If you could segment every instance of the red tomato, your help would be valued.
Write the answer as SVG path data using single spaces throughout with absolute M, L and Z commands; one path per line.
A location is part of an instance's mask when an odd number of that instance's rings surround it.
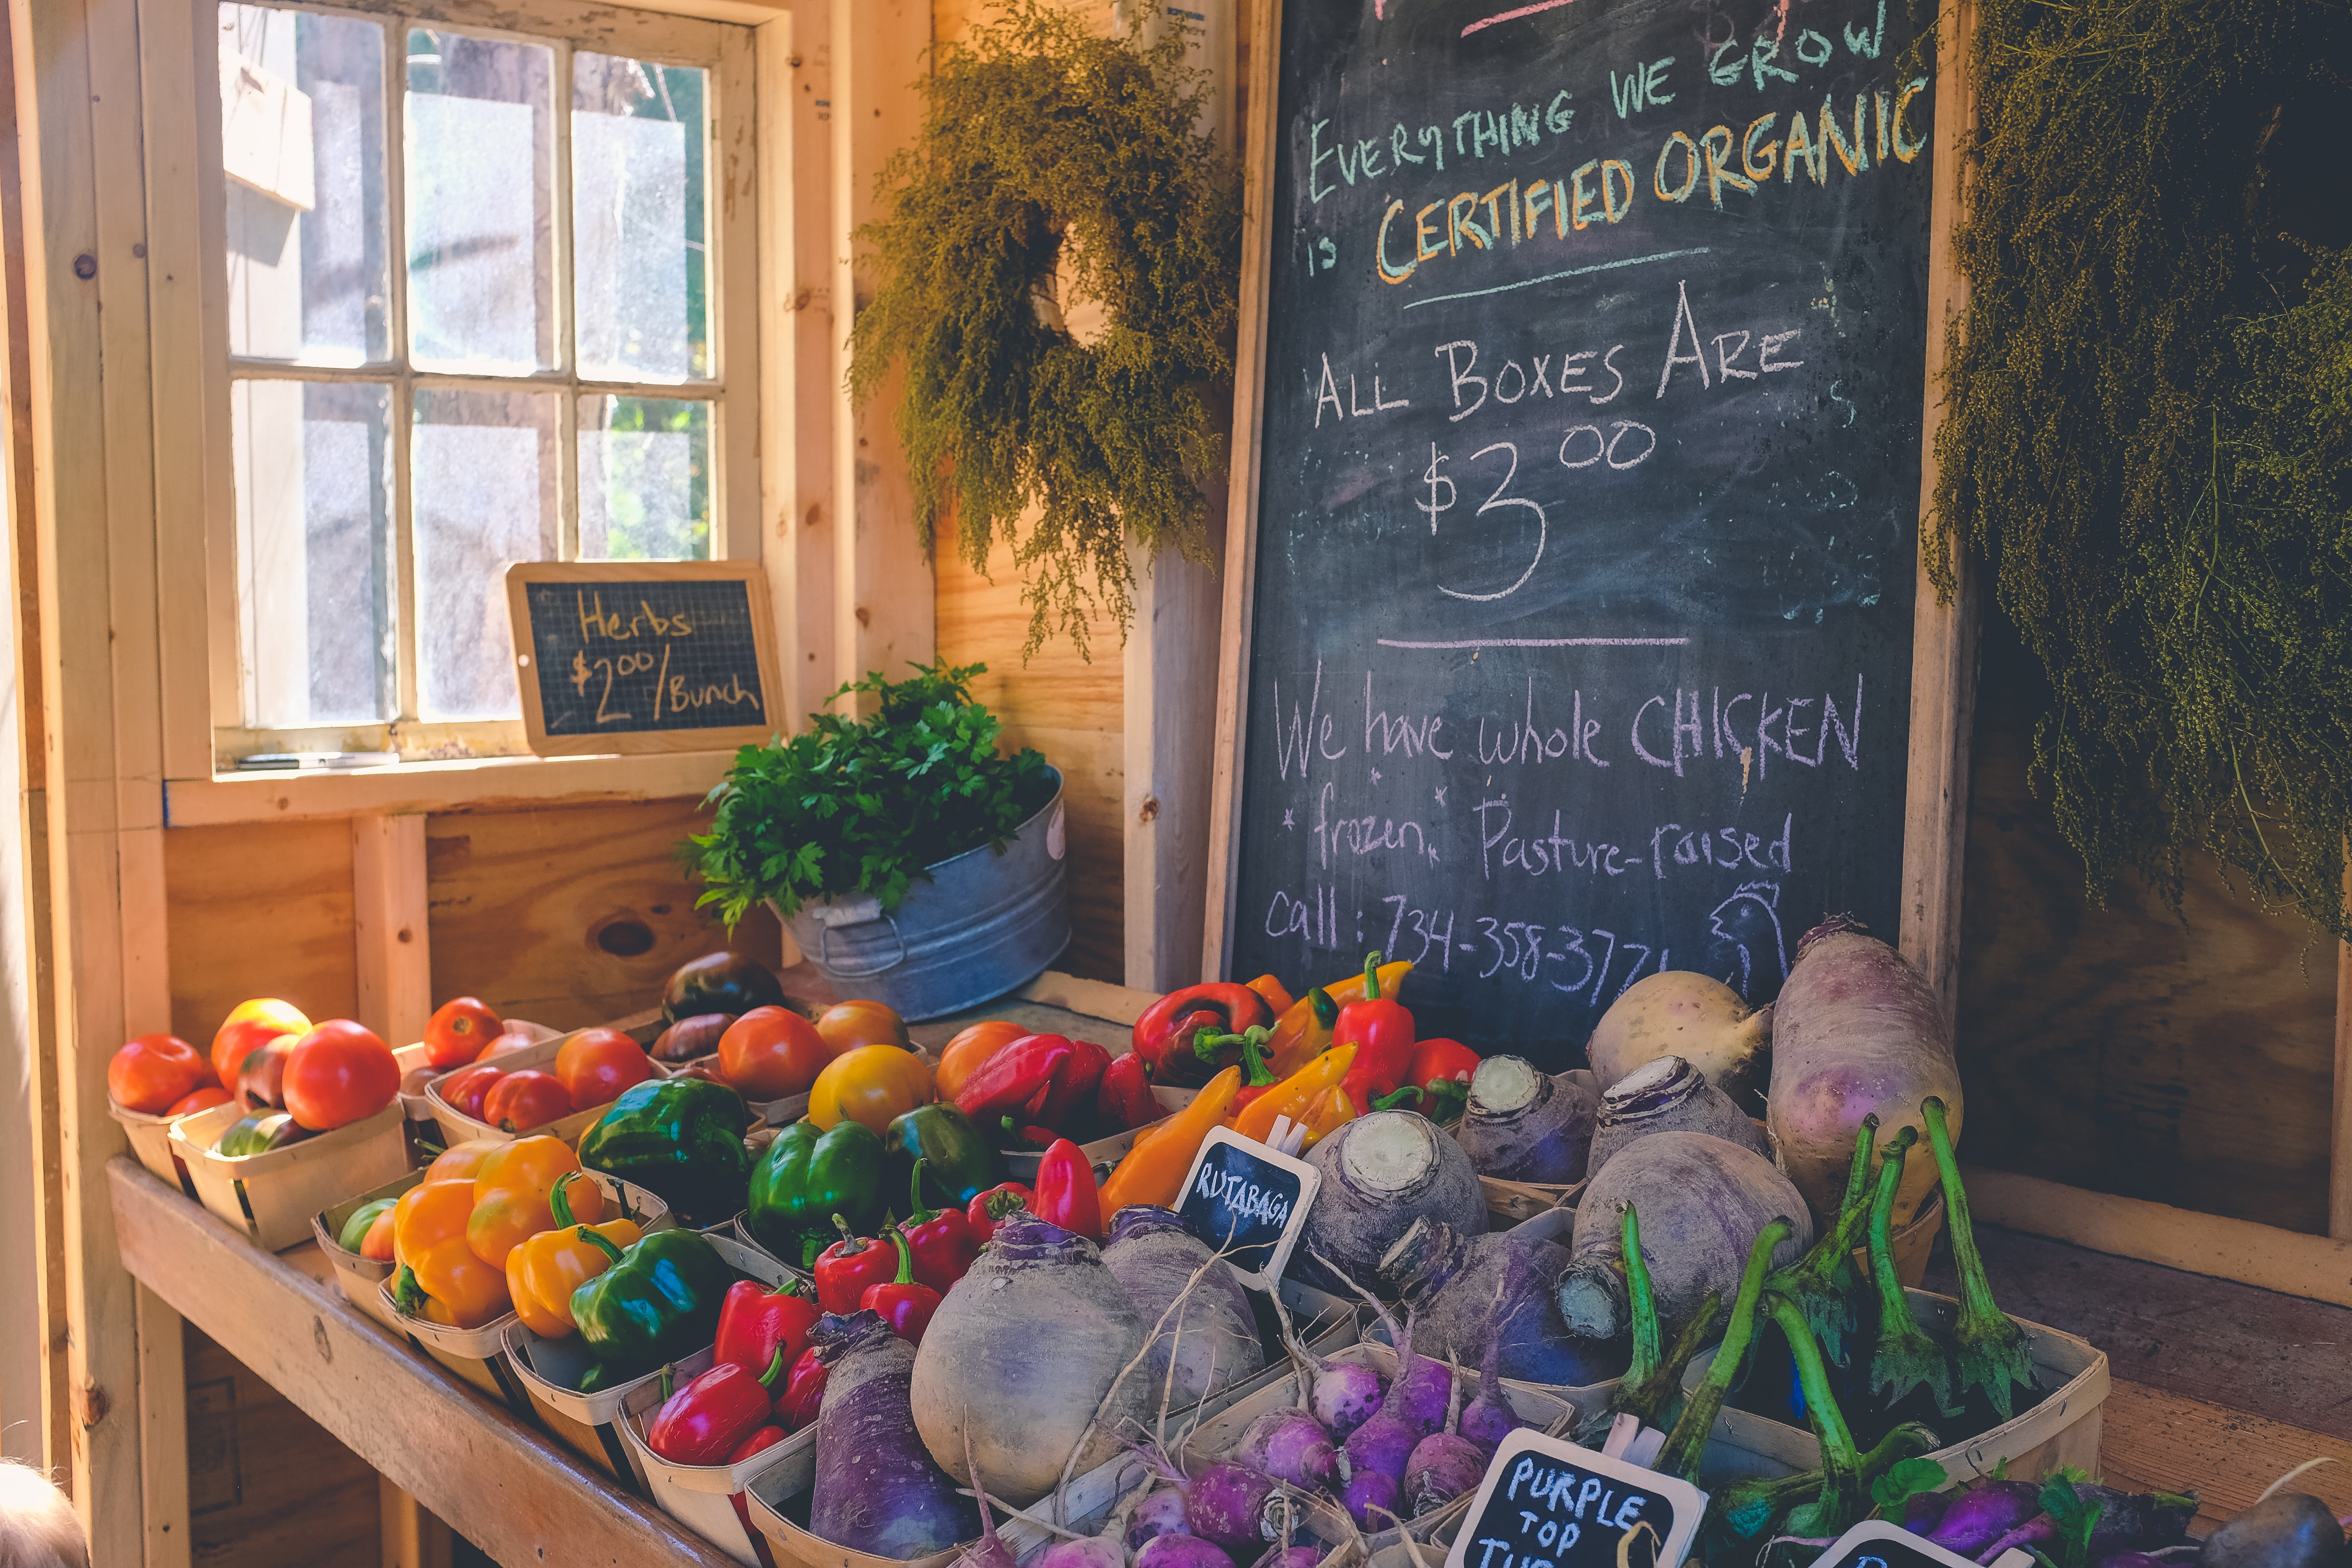
M 646 1050 L 626 1034 L 610 1028 L 592 1027 L 576 1031 L 565 1038 L 554 1059 L 553 1071 L 575 1110 L 610 1103 L 625 1089 L 654 1076 Z
M 378 1215 L 363 1237 L 360 1256 L 372 1260 L 384 1262 L 394 1262 L 393 1226 L 394 1211 L 388 1209 Z
M 504 1026 L 496 1013 L 478 998 L 464 996 L 446 1002 L 434 1013 L 423 1035 L 429 1064 L 437 1068 L 449 1068 L 479 1058 L 484 1047 L 503 1034 Z
M 235 1097 L 228 1091 L 215 1085 L 207 1085 L 194 1091 L 170 1107 L 164 1114 L 174 1118 L 191 1115 L 200 1111 L 232 1102 Z
M 751 1100 L 769 1100 L 806 1093 L 834 1055 L 817 1026 L 782 1006 L 767 1005 L 753 1008 L 727 1028 L 719 1039 L 718 1056 L 719 1075 Z
M 504 1075 L 503 1069 L 486 1064 L 477 1064 L 437 1081 L 436 1091 L 443 1102 L 461 1114 L 483 1121 L 483 1101 L 488 1091 Z
M 159 1113 L 214 1079 L 208 1061 L 188 1043 L 173 1036 L 160 1033 L 139 1037 L 121 1046 L 110 1060 L 107 1076 L 110 1093 L 117 1104 L 127 1110 L 151 1114 Z
M 255 1047 L 280 1036 L 299 1037 L 310 1028 L 310 1020 L 290 1004 L 271 997 L 246 1001 L 232 1010 L 216 1033 L 210 1047 L 210 1058 L 217 1080 L 226 1087 L 236 1082 L 244 1056 Z
M 504 1074 L 485 1097 L 480 1120 L 509 1132 L 520 1132 L 543 1126 L 571 1113 L 574 1108 L 561 1081 L 552 1075 L 532 1068 Z
M 489 1040 L 473 1060 L 485 1062 L 525 1049 L 540 1043 L 528 1034 L 510 1030 Z
M 826 1009 L 815 1021 L 815 1029 L 828 1047 L 829 1058 L 868 1044 L 887 1044 L 904 1049 L 913 1049 L 904 1023 L 896 1012 L 880 1002 L 862 999 L 840 1002 Z
M 358 1121 L 381 1111 L 397 1097 L 402 1072 L 389 1047 L 373 1032 L 352 1020 L 335 1019 L 316 1026 L 293 1047 L 284 1071 L 283 1100 L 298 1125 L 312 1131 L 327 1131 Z

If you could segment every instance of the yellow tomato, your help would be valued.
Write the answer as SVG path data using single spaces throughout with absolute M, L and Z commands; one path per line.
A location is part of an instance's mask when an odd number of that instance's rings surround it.
M 930 1070 L 916 1055 L 884 1044 L 854 1048 L 835 1058 L 823 1069 L 812 1089 L 807 1118 L 822 1130 L 829 1130 L 845 1118 L 858 1121 L 879 1136 L 894 1118 L 934 1099 Z

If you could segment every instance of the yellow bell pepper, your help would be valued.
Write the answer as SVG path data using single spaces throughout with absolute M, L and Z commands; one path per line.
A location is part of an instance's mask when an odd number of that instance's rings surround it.
M 558 1137 L 539 1135 L 500 1143 L 478 1170 L 474 1183 L 475 1205 L 467 1226 L 467 1239 L 483 1261 L 503 1270 L 509 1252 L 530 1237 L 555 1228 L 558 1223 L 551 1204 L 554 1185 L 581 1168 L 575 1152 Z M 578 1221 L 593 1224 L 603 1218 L 604 1193 L 594 1182 L 576 1184 L 570 1192 L 570 1207 Z
M 1223 1121 L 1242 1086 L 1242 1068 L 1236 1065 L 1218 1072 L 1190 1104 L 1142 1133 L 1099 1192 L 1100 1210 L 1106 1217 L 1136 1204 L 1171 1206 L 1181 1194 L 1183 1181 L 1206 1135 Z
M 1339 1006 L 1362 998 L 1365 976 L 1360 972 L 1334 984 L 1314 988 L 1282 1013 L 1265 1046 L 1271 1070 L 1280 1079 L 1289 1078 L 1328 1049 Z M 1414 965 L 1408 961 L 1380 965 L 1378 972 L 1381 996 L 1393 996 L 1399 984 Z M 1317 993 L 1328 998 L 1328 1015 L 1317 1006 Z
M 589 1237 L 601 1237 L 615 1249 L 625 1249 L 641 1238 L 641 1226 L 626 1216 L 594 1225 L 577 1223 L 568 1200 L 572 1194 L 595 1187 L 573 1173 L 558 1178 L 549 1195 L 558 1227 L 531 1237 L 508 1252 L 505 1266 L 508 1289 L 516 1314 L 526 1328 L 542 1339 L 561 1339 L 576 1331 L 569 1303 L 578 1286 L 609 1268 L 614 1256 Z
M 498 1140 L 478 1140 L 454 1144 L 438 1154 L 427 1168 L 425 1176 L 425 1181 L 465 1179 L 470 1180 L 478 1174 L 481 1165 L 505 1143 Z
M 821 1131 L 829 1131 L 845 1118 L 859 1121 L 880 1137 L 892 1119 L 933 1100 L 932 1072 L 920 1058 L 891 1045 L 868 1045 L 845 1052 L 825 1066 L 812 1087 L 807 1119 Z
M 1296 1123 L 1304 1120 L 1307 1105 L 1325 1090 L 1338 1084 L 1352 1066 L 1358 1048 L 1352 1043 L 1323 1053 L 1248 1104 L 1234 1120 L 1234 1130 L 1241 1136 L 1265 1142 L 1277 1119 L 1286 1117 Z
M 402 1312 L 456 1328 L 475 1328 L 503 1315 L 510 1307 L 503 1270 L 481 1260 L 467 1239 L 467 1226 L 474 1209 L 474 1183 L 468 1179 L 425 1182 L 402 1196 L 394 1212 L 394 1300 Z
M 1310 1148 L 1360 1113 L 1344 1087 L 1335 1084 L 1315 1096 L 1294 1120 L 1306 1127 L 1306 1135 L 1301 1149 Z

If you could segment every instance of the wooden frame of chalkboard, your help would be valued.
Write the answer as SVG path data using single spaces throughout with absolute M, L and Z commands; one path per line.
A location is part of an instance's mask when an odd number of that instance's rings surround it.
M 1366 163 L 1366 149 L 1390 149 L 1393 143 L 1385 137 L 1386 124 L 1340 128 L 1335 121 L 1326 125 L 1325 132 L 1337 136 L 1345 131 L 1369 129 L 1385 133 L 1360 142 L 1319 141 L 1309 147 L 1307 137 L 1315 117 L 1309 115 L 1302 123 L 1286 127 L 1283 117 L 1287 111 L 1282 99 L 1286 63 L 1282 44 L 1286 37 L 1286 15 L 1318 4 L 1319 0 L 1269 0 L 1258 12 L 1250 43 L 1252 62 L 1246 146 L 1248 150 L 1248 180 L 1244 216 L 1243 316 L 1238 340 L 1234 443 L 1229 472 L 1228 533 L 1218 706 L 1212 812 L 1212 840 L 1208 869 L 1208 911 L 1204 939 L 1203 972 L 1206 978 L 1223 978 L 1239 962 L 1260 963 L 1264 955 L 1255 952 L 1237 958 L 1236 927 L 1242 914 L 1237 902 L 1247 865 L 1244 854 L 1244 769 L 1250 752 L 1245 728 L 1250 721 L 1254 661 L 1261 657 L 1254 646 L 1254 634 L 1258 617 L 1261 569 L 1262 502 L 1268 479 L 1267 447 L 1270 403 L 1269 380 L 1276 374 L 1269 365 L 1269 321 L 1274 294 L 1287 274 L 1295 274 L 1303 267 L 1311 275 L 1318 270 L 1329 274 L 1332 287 L 1361 287 L 1346 283 L 1346 272 L 1333 272 L 1329 252 L 1314 258 L 1302 216 L 1309 212 L 1307 195 L 1277 188 L 1277 167 L 1283 153 L 1286 130 L 1297 132 L 1289 138 L 1302 146 L 1291 152 L 1307 151 L 1309 159 L 1307 185 L 1312 192 L 1320 168 L 1321 175 L 1338 179 L 1334 172 L 1352 163 L 1354 174 L 1364 175 L 1366 184 L 1378 183 L 1366 172 L 1380 162 L 1377 156 Z M 1895 927 L 1891 934 L 1881 923 L 1880 933 L 1891 935 L 1909 958 L 1922 968 L 1939 994 L 1948 1016 L 1952 1008 L 1957 974 L 1959 924 L 1959 902 L 1966 821 L 1970 728 L 1973 721 L 1976 650 L 1978 626 L 1973 564 L 1963 559 L 1957 563 L 1961 591 L 1951 602 L 1943 602 L 1923 571 L 1915 568 L 1901 587 L 1913 595 L 1908 641 L 1909 668 L 1908 732 L 1902 756 L 1900 798 L 1895 808 L 1901 836 L 1899 879 L 1878 919 Z M 1927 258 L 1925 285 L 1918 301 L 1919 358 L 1911 361 L 1916 365 L 1924 361 L 1924 379 L 1917 399 L 1899 407 L 1886 404 L 1884 411 L 1897 416 L 1916 432 L 1918 475 L 1916 509 L 1910 521 L 1927 514 L 1935 485 L 1934 445 L 1940 407 L 1936 390 L 1945 356 L 1947 328 L 1965 303 L 1965 281 L 1958 274 L 1951 258 L 1949 240 L 1958 209 L 1961 138 L 1971 113 L 1967 93 L 1967 50 L 1973 14 L 1964 0 L 1942 0 L 1937 21 L 1939 57 L 1921 102 L 1932 109 L 1932 124 L 1902 151 L 1906 167 L 1915 159 L 1927 164 Z M 1349 381 L 1347 368 L 1339 369 L 1332 386 L 1290 389 L 1288 384 L 1303 368 L 1285 363 L 1279 373 L 1286 390 L 1300 390 L 1312 396 L 1336 391 L 1340 398 L 1354 395 L 1354 404 L 1325 400 L 1337 405 L 1327 411 L 1352 416 L 1381 411 L 1400 393 L 1392 386 L 1373 385 L 1370 390 Z M 1491 474 L 1481 468 L 1475 477 L 1465 472 L 1458 492 L 1475 502 L 1478 495 L 1494 487 L 1488 507 L 1518 505 L 1517 496 L 1525 491 L 1507 493 L 1511 482 L 1497 463 Z M 1434 241 L 1416 232 L 1411 242 L 1416 253 L 1435 249 L 1469 252 L 1473 239 L 1454 240 L 1454 226 L 1463 215 L 1444 201 L 1446 192 L 1436 192 L 1434 184 L 1423 181 L 1440 199 L 1435 211 L 1448 214 Z M 1349 944 L 1343 939 L 1355 933 L 1334 900 L 1320 896 L 1313 909 L 1294 912 L 1294 920 L 1319 923 L 1321 929 L 1339 928 L 1337 940 L 1321 944 L 1339 949 Z M 1545 5 L 1510 5 L 1498 2 L 1486 7 L 1451 5 L 1449 11 L 1478 12 L 1481 26 L 1516 19 L 1536 12 L 1552 12 L 1555 7 Z M 1366 267 L 1373 234 L 1355 234 L 1349 240 L 1358 254 L 1348 259 L 1360 268 Z M 1378 939 L 1392 929 L 1384 918 L 1369 923 L 1381 929 L 1363 929 L 1364 941 L 1357 948 L 1383 945 Z M 1578 100 L 1587 113 L 1596 117 L 1606 114 L 1612 106 L 1606 95 L 1596 100 L 1589 95 Z M 1389 235 L 1390 251 L 1381 252 L 1378 260 L 1385 275 L 1390 268 L 1389 256 L 1403 256 L 1403 241 Z M 1435 9 L 1425 5 L 1409 7 L 1391 2 L 1384 9 L 1391 17 Z M 1454 369 L 1459 361 L 1450 360 L 1442 363 L 1436 391 L 1441 399 L 1446 392 L 1444 371 Z M 1505 90 L 1496 89 L 1485 94 L 1499 102 L 1507 116 L 1510 107 Z M 1316 606 L 1301 603 L 1297 607 L 1302 620 L 1316 619 Z M 1395 137 L 1402 140 L 1408 152 L 1416 144 L 1401 122 Z M 1393 824 L 1384 816 L 1371 822 L 1371 832 L 1386 832 Z M 1414 110 L 1409 118 L 1445 120 L 1454 110 L 1448 108 L 1444 116 Z M 1645 201 L 1649 195 L 1646 183 L 1653 172 L 1644 166 L 1634 176 L 1645 183 L 1641 194 Z M 1550 848 L 1556 862 L 1564 849 L 1576 854 L 1575 844 L 1555 844 Z M 1316 158 L 1331 159 L 1333 145 L 1340 147 L 1339 162 L 1321 165 L 1311 161 Z M 1395 235 L 1405 233 L 1405 226 L 1421 221 L 1409 216 L 1396 220 Z M 1491 184 L 1493 180 L 1475 181 L 1466 175 L 1458 180 L 1447 179 L 1447 193 L 1454 184 Z M 1318 744 L 1314 720 L 1308 719 L 1306 734 L 1307 744 Z M 1288 446 L 1285 446 L 1285 466 L 1295 468 L 1299 459 Z M 1335 751 L 1348 742 L 1344 732 L 1334 732 L 1328 745 Z M 1332 345 L 1326 363 L 1336 367 L 1340 362 L 1339 345 Z M 1755 79 L 1759 91 L 1775 71 L 1759 70 Z M 1769 52 L 1763 44 L 1756 44 L 1750 65 Z M 1590 16 L 1599 6 L 1580 5 L 1576 9 L 1580 16 Z M 1284 254 L 1277 258 L 1276 241 L 1278 231 L 1285 237 Z M 1801 37 L 1800 43 L 1809 49 L 1819 40 L 1816 37 Z M 1485 369 L 1500 373 L 1499 352 Z M 1495 177 L 1507 180 L 1522 170 L 1500 170 Z M 1631 83 L 1630 76 L 1622 84 L 1613 71 L 1609 78 L 1612 88 Z M 1433 502 L 1442 499 L 1433 484 L 1426 498 Z M 1423 511 L 1431 511 L 1430 530 L 1436 531 L 1435 513 L 1424 505 Z M 1459 384 L 1454 389 L 1456 407 L 1464 402 Z M 1368 697 L 1363 704 L 1369 720 L 1374 704 Z M 1349 848 L 1361 854 L 1361 840 L 1350 842 Z M 1659 195 L 1673 200 L 1662 179 Z M 1427 92 L 1439 97 L 1435 84 L 1424 84 Z M 1494 231 L 1496 247 L 1502 244 L 1502 228 Z M 1458 732 L 1452 732 L 1459 744 L 1470 738 Z M 1381 14 L 1369 4 L 1362 8 L 1369 15 Z M 1701 128 L 1696 121 L 1687 130 L 1696 136 Z M 1471 855 L 1479 853 L 1475 837 L 1471 841 Z M 1795 931 L 1804 928 L 1799 924 L 1788 933 L 1792 946 Z M 1655 125 L 1659 134 L 1666 131 L 1666 121 Z M 1887 163 L 1885 148 L 1878 153 L 1881 164 Z M 1412 458 L 1416 465 L 1423 455 L 1416 448 Z M 1331 111 L 1318 103 L 1316 115 Z M 1303 687 L 1307 678 L 1301 672 L 1297 682 Z M 1407 630 L 1402 636 L 1412 637 L 1426 635 Z M 1467 456 L 1470 448 L 1466 443 L 1458 456 Z M 1512 213 L 1512 225 L 1516 226 L 1520 214 Z M 1302 370 L 1310 376 L 1314 368 L 1311 363 Z M 1493 485 L 1497 477 L 1505 480 L 1501 488 Z M 1651 61 L 1633 62 L 1637 70 Z M 1676 352 L 1671 342 L 1666 352 L 1670 355 Z M 1683 68 L 1688 72 L 1692 62 L 1686 58 Z M 1759 104 L 1760 109 L 1789 106 Z M 1685 715 L 1678 710 L 1674 717 L 1679 721 Z M 1618 120 L 1624 121 L 1625 111 L 1620 108 Z M 1533 460 L 1520 473 L 1532 471 Z M 1480 207 L 1467 215 L 1476 219 Z M 1675 967 L 1702 967 L 1694 963 Z M 1548 237 L 1551 220 L 1544 220 Z M 1818 98 L 1821 89 L 1817 83 L 1812 89 Z M 1489 198 L 1486 195 L 1476 195 L 1481 204 Z M 1526 301 L 1531 296 L 1520 295 L 1515 298 Z M 1559 828 L 1554 826 L 1554 838 L 1559 837 Z M 1706 189 L 1702 182 L 1700 189 L 1703 199 Z M 1860 18 L 1865 29 L 1870 18 Z M 1581 459 L 1581 449 L 1570 456 Z M 1334 583 L 1331 586 L 1343 589 L 1346 584 Z M 1392 172 L 1402 173 L 1402 163 Z M 1890 41 L 1887 53 L 1895 53 Z M 1819 155 L 1829 156 L 1825 146 Z M 1695 322 L 1689 335 L 1696 337 Z M 1424 218 L 1432 209 L 1423 208 Z M 1605 205 L 1615 198 L 1603 198 Z M 1486 10 L 1496 14 L 1485 18 Z M 1423 146 L 1424 155 L 1432 149 Z
M 782 682 L 766 576 L 758 562 L 675 562 L 520 563 L 508 566 L 505 579 L 525 730 L 532 752 L 543 756 L 714 752 L 764 742 L 785 728 L 781 712 Z M 540 673 L 551 650 L 559 666 L 564 655 L 555 639 L 535 629 L 530 611 L 533 588 L 575 586 L 592 595 L 627 584 L 740 584 L 750 625 L 730 637 L 734 656 L 725 672 L 729 682 L 705 681 L 728 705 L 758 712 L 758 721 L 703 727 L 658 727 L 678 638 L 667 635 L 667 619 L 648 605 L 644 615 L 597 600 L 592 611 L 630 651 L 657 661 L 641 668 L 604 668 L 614 661 L 590 661 L 583 647 L 570 648 L 585 689 L 597 691 L 600 714 L 609 708 L 612 695 L 649 676 L 640 691 L 651 699 L 651 712 L 611 711 L 612 728 L 551 731 Z M 752 668 L 744 670 L 740 655 L 748 632 Z M 754 673 L 758 690 L 743 692 L 740 676 Z

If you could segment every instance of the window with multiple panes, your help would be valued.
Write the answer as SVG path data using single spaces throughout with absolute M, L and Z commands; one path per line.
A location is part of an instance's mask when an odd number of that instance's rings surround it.
M 395 725 L 457 728 L 520 718 L 501 574 L 511 561 L 709 559 L 722 538 L 719 434 L 729 418 L 714 328 L 721 296 L 713 241 L 714 72 L 709 63 L 632 58 L 565 38 L 454 26 L 430 17 L 224 2 L 218 11 L 238 665 L 240 750 L 396 733 Z

